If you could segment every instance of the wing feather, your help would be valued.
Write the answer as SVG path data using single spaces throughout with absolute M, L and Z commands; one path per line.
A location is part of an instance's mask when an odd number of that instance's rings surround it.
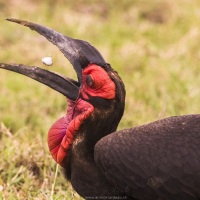
M 184 115 L 186 116 L 172 117 L 157 121 L 141 126 L 116 132 L 113 133 L 101 139 L 95 146 L 95 161 L 97 165 L 103 173 L 108 181 L 117 186 L 127 194 L 137 199 L 153 200 L 160 199 L 191 200 L 200 199 L 200 115 Z

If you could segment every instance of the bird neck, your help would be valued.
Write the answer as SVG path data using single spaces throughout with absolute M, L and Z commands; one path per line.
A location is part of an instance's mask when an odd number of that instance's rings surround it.
M 82 137 L 80 134 L 75 140 L 72 147 L 71 152 L 70 168 L 71 174 L 70 180 L 73 187 L 80 195 L 84 197 L 99 196 L 105 195 L 108 196 L 118 195 L 119 191 L 112 185 L 108 183 L 104 176 L 98 168 L 95 163 L 94 158 L 94 144 L 92 145 L 93 149 L 89 145 Z
M 105 177 L 99 169 L 95 162 L 94 155 L 94 151 L 96 143 L 102 138 L 107 135 L 115 131 L 120 121 L 123 114 L 124 108 L 124 100 L 122 103 L 118 103 L 114 99 L 111 104 L 108 105 L 107 100 L 101 99 L 101 105 L 95 106 L 96 100 L 97 99 L 93 99 L 94 110 L 92 114 L 81 124 L 74 137 L 73 142 L 69 150 L 68 155 L 65 160 L 64 167 L 65 174 L 67 178 L 72 184 L 74 188 L 80 195 L 84 197 L 93 195 L 97 196 L 104 195 L 109 196 L 120 195 L 120 191 L 108 182 Z M 97 103 L 99 103 L 99 98 Z
M 103 137 L 116 130 L 119 121 L 115 122 L 109 121 L 104 117 L 100 120 L 95 120 L 96 113 L 87 119 L 86 119 L 77 132 L 72 145 L 68 153 L 68 157 L 65 161 L 64 171 L 67 178 L 72 184 L 75 190 L 83 197 L 90 196 L 95 194 L 96 196 L 103 195 L 117 195 L 119 192 L 115 187 L 108 183 L 104 176 L 98 168 L 95 163 L 94 158 L 94 152 L 95 144 Z M 97 110 L 94 112 L 98 112 Z

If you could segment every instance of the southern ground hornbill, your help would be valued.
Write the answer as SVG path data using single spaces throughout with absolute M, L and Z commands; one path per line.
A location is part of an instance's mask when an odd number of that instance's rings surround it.
M 68 101 L 68 107 L 66 116 L 56 121 L 49 130 L 48 137 L 48 141 L 49 149 L 55 161 L 61 165 L 67 178 L 71 183 L 74 189 L 83 197 L 87 199 L 127 199 L 150 200 L 195 200 L 200 199 L 200 115 L 188 115 L 168 118 L 137 127 L 132 128 L 115 132 L 122 116 L 124 111 L 125 99 L 125 90 L 123 82 L 115 71 L 106 63 L 101 55 L 95 48 L 85 41 L 70 38 L 50 29 L 35 23 L 14 19 L 6 19 L 28 27 L 42 35 L 59 48 L 64 55 L 72 64 L 77 74 L 78 79 L 77 81 L 37 67 L 21 65 L 0 63 L 0 68 L 14 71 L 32 78 L 50 87 L 66 96 Z

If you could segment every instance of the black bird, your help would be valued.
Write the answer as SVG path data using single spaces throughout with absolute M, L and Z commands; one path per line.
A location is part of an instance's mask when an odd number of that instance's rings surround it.
M 123 82 L 118 75 L 103 58 L 96 48 L 84 41 L 70 38 L 50 29 L 35 23 L 14 19 L 6 19 L 26 26 L 42 35 L 59 48 L 60 50 L 71 63 L 77 73 L 78 81 L 73 80 L 57 74 L 37 67 L 21 65 L 0 63 L 0 68 L 14 71 L 32 78 L 54 89 L 66 96 L 68 100 L 68 107 L 66 116 L 56 121 L 49 130 L 48 137 L 48 141 L 49 149 L 55 161 L 63 167 L 66 177 L 71 183 L 74 189 L 83 197 L 87 199 L 126 199 L 149 200 L 196 200 L 200 199 L 200 115 L 189 115 L 172 117 L 153 122 L 148 124 L 116 132 L 116 130 L 124 111 L 125 99 L 125 90 Z

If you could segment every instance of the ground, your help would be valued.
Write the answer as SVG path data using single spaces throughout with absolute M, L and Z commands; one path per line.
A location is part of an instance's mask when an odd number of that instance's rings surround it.
M 24 27 L 5 21 L 4 18 L 11 17 L 33 21 L 50 27 L 71 37 L 87 40 L 100 50 L 105 59 L 117 71 L 124 81 L 127 93 L 125 114 L 118 128 L 121 129 L 139 125 L 170 116 L 196 113 L 200 113 L 199 103 L 200 99 L 200 18 L 200 0 L 194 0 L 161 0 L 137 1 L 131 0 L 123 1 L 89 0 L 85 1 L 79 0 L 75 1 L 31 0 L 26 1 L 18 0 L 3 0 L 0 4 L 0 62 L 20 63 L 42 67 L 64 74 L 75 79 L 75 74 L 70 64 L 55 46 L 46 41 L 43 37 Z M 59 200 L 68 199 L 81 199 L 78 195 L 64 179 L 60 167 L 57 167 L 48 150 L 47 143 L 47 133 L 49 128 L 57 119 L 65 114 L 67 104 L 65 98 L 58 93 L 26 77 L 0 69 L 0 183 L 0 199 L 10 200 L 20 199 L 42 200 L 51 199 Z M 55 64 L 51 67 L 43 66 L 41 59 L 46 56 L 52 56 Z

